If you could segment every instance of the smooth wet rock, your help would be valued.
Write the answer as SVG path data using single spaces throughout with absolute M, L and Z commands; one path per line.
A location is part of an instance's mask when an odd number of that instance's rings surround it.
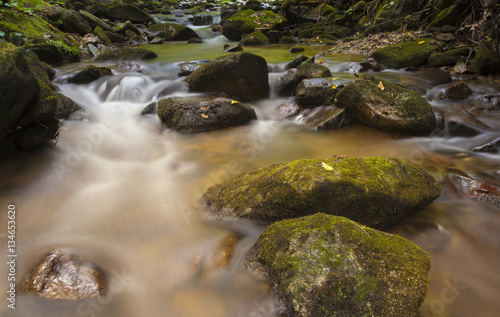
M 440 195 L 440 185 L 428 174 L 419 168 L 398 159 L 376 157 L 354 158 L 333 158 L 321 160 L 303 159 L 286 163 L 272 165 L 253 171 L 245 173 L 209 188 L 204 194 L 202 198 L 206 205 L 208 213 L 214 217 L 237 217 L 268 224 L 279 220 L 299 217 L 319 212 L 346 217 L 372 227 L 386 227 L 423 208 Z
M 340 108 L 333 105 L 329 106 L 324 106 L 310 109 L 305 109 L 300 113 L 301 121 L 305 124 L 311 127 L 316 130 L 330 130 L 342 128 L 348 126 L 352 122 L 352 118 L 346 109 Z
M 289 72 L 280 78 L 278 83 L 277 90 L 277 94 L 280 96 L 289 96 L 295 93 L 297 86 L 302 80 L 312 78 L 324 78 L 332 76 L 330 70 L 325 66 L 313 63 L 303 62 L 297 69 L 296 71 L 289 70 Z
M 431 260 L 428 254 L 410 241 L 399 236 L 374 230 L 345 218 L 318 213 L 311 216 L 277 222 L 267 227 L 247 254 L 245 267 L 250 271 L 263 271 L 269 278 L 281 306 L 284 306 L 283 316 L 415 316 L 425 298 L 429 285 L 428 273 L 431 266 Z
M 268 69 L 266 60 L 262 57 L 254 54 L 242 52 L 231 54 L 226 54 L 204 65 L 199 68 L 185 79 L 188 84 L 190 92 L 222 92 L 239 99 L 243 101 L 252 101 L 269 97 Z
M 249 106 L 234 100 L 223 98 L 196 100 L 198 99 L 180 98 L 166 98 L 158 101 L 158 115 L 160 119 L 167 127 L 183 133 L 193 133 L 210 131 L 235 126 L 244 125 L 251 121 L 256 119 L 255 111 Z
M 297 68 L 298 67 L 304 62 L 309 59 L 308 58 L 308 57 L 304 55 L 301 54 L 297 56 L 285 66 L 285 69 Z
M 476 180 L 464 175 L 452 174 L 449 177 L 450 180 L 455 186 L 464 196 L 482 201 L 493 203 L 500 204 L 500 188 L 484 182 Z
M 471 150 L 475 152 L 492 153 L 498 153 L 500 150 L 500 137 L 493 140 L 492 141 L 482 145 L 474 147 L 474 148 Z
M 77 300 L 89 298 L 94 298 L 105 294 L 107 286 L 107 280 L 104 273 L 96 264 L 76 255 L 57 250 L 49 252 L 39 264 L 35 266 L 26 278 L 22 285 L 19 286 L 19 290 L 27 294 L 32 294 L 51 299 Z
M 448 100 L 452 101 L 463 100 L 469 98 L 473 93 L 473 92 L 467 84 L 463 83 L 458 83 L 451 86 L 447 87 L 440 93 L 439 98 L 439 99 L 444 100 Z
M 305 79 L 300 82 L 296 89 L 295 102 L 302 107 L 309 108 L 332 105 L 334 102 L 336 94 L 344 87 L 341 81 L 336 78 L 329 77 L 325 78 L 317 78 Z
M 418 39 L 413 41 L 409 41 L 399 44 L 395 44 L 379 49 L 372 53 L 370 57 L 374 58 L 376 61 L 389 68 L 395 68 L 395 69 L 411 67 L 418 67 L 426 64 L 427 60 L 435 50 L 439 48 L 438 43 L 431 39 Z
M 448 135 L 453 136 L 470 137 L 485 133 L 493 131 L 489 126 L 488 126 L 471 115 L 464 113 L 457 113 L 455 114 L 446 114 L 445 117 L 446 127 Z
M 113 71 L 108 67 L 103 67 L 92 65 L 90 65 L 85 68 L 69 78 L 68 79 L 68 83 L 79 84 L 86 84 L 96 80 L 104 76 L 111 76 Z
M 117 49 L 105 51 L 95 57 L 94 61 L 114 61 L 129 60 L 150 59 L 158 57 L 158 55 L 152 51 L 147 49 L 139 48 L 119 48 Z
M 368 126 L 384 132 L 408 134 L 413 135 L 426 135 L 431 133 L 436 127 L 436 118 L 431 105 L 417 92 L 411 90 L 401 85 L 378 79 L 373 76 L 364 73 L 359 79 L 346 85 L 337 95 L 337 100 L 336 105 L 347 109 L 352 116 L 358 121 Z
M 58 107 L 55 115 L 57 119 L 64 119 L 66 120 L 70 118 L 72 114 L 73 114 L 78 111 L 82 111 L 83 109 L 75 102 L 70 98 L 62 94 L 58 93 L 57 92 L 60 102 L 60 106 Z

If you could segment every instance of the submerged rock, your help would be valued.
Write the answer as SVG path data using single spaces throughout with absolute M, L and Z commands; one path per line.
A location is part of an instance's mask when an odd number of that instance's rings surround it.
M 500 204 L 500 188 L 487 183 L 476 180 L 469 177 L 464 176 L 456 174 L 451 174 L 449 177 L 450 180 L 455 186 L 464 196 L 482 201 Z
M 426 135 L 431 133 L 436 127 L 436 119 L 431 105 L 417 92 L 410 90 L 403 86 L 383 80 L 380 80 L 368 74 L 364 74 L 361 78 L 346 85 L 337 95 L 337 104 L 339 107 L 346 108 L 353 117 L 360 122 L 366 125 L 381 131 L 392 133 L 399 133 L 415 135 Z
M 95 264 L 87 260 L 73 254 L 68 254 L 58 250 L 54 250 L 47 255 L 29 274 L 22 285 L 19 286 L 19 290 L 25 293 L 39 296 L 51 299 L 78 300 L 88 298 L 94 298 L 104 294 L 107 286 L 107 280 L 103 271 Z
M 429 285 L 428 273 L 431 266 L 430 256 L 414 244 L 402 237 L 371 229 L 345 218 L 318 213 L 312 216 L 277 222 L 265 229 L 249 252 L 246 259 L 246 267 L 252 271 L 256 270 L 265 272 L 273 285 L 281 304 L 285 309 L 282 316 L 412 316 L 416 314 L 426 295 Z
M 434 51 L 438 49 L 439 47 L 436 42 L 431 39 L 419 39 L 414 41 L 409 41 L 399 44 L 394 44 L 377 50 L 371 54 L 371 57 L 375 59 L 376 61 L 389 68 L 397 68 L 417 67 L 425 65 L 428 59 Z
M 329 130 L 342 128 L 348 125 L 352 122 L 352 118 L 346 109 L 336 107 L 333 105 L 331 106 L 318 107 L 316 108 L 303 110 L 300 115 L 302 122 L 307 125 L 317 130 Z
M 245 101 L 250 101 L 269 97 L 268 69 L 266 60 L 263 57 L 249 53 L 242 52 L 222 56 L 200 67 L 185 79 L 188 84 L 190 91 L 197 92 L 222 92 Z
M 443 100 L 447 100 L 454 101 L 466 99 L 473 94 L 473 92 L 467 84 L 463 83 L 458 83 L 444 89 L 442 93 L 440 93 L 439 98 L 439 99 Z
M 158 115 L 161 121 L 165 124 L 167 128 L 171 128 L 181 132 L 190 133 L 203 132 L 246 124 L 250 121 L 256 119 L 255 111 L 249 106 L 233 100 L 225 98 L 218 98 L 211 100 L 201 100 L 182 98 L 166 98 L 158 101 Z
M 137 48 L 120 48 L 118 49 L 105 51 L 95 57 L 94 61 L 118 61 L 122 60 L 143 59 L 150 59 L 158 57 L 158 55 L 152 51 L 147 49 Z
M 336 158 L 321 160 L 304 159 L 265 167 L 258 170 L 245 173 L 209 188 L 202 197 L 210 214 L 217 217 L 239 217 L 262 223 L 270 223 L 283 219 L 294 218 L 321 212 L 345 217 L 372 227 L 386 227 L 423 208 L 440 195 L 440 185 L 428 174 L 419 168 L 398 159 L 376 157 L 354 158 Z

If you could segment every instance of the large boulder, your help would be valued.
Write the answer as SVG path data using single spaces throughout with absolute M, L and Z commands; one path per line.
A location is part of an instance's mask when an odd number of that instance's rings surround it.
M 169 128 L 186 133 L 193 133 L 202 132 L 242 125 L 256 119 L 256 115 L 253 108 L 240 102 L 225 98 L 207 99 L 200 100 L 184 98 L 166 98 L 158 101 L 158 115 L 161 121 Z
M 435 41 L 426 37 L 425 39 L 412 40 L 403 43 L 390 45 L 379 49 L 372 53 L 371 56 L 373 58 L 378 62 L 389 68 L 397 68 L 417 67 L 425 65 L 432 53 L 439 48 L 439 44 Z
M 222 92 L 245 101 L 250 101 L 260 99 L 267 98 L 269 94 L 268 69 L 266 60 L 262 57 L 254 54 L 243 52 L 226 54 L 200 67 L 185 79 L 189 86 L 190 91 L 197 92 Z
M 443 66 L 454 65 L 458 62 L 464 61 L 469 53 L 471 49 L 465 46 L 452 49 L 445 52 L 439 53 L 434 52 L 427 60 L 427 66 L 432 67 L 439 67 Z
M 334 215 L 343 216 L 368 226 L 380 228 L 386 227 L 423 208 L 440 195 L 440 185 L 428 174 L 419 168 L 398 159 L 376 157 L 354 158 L 334 158 L 322 160 L 310 159 L 303 159 L 287 163 L 271 165 L 257 170 L 245 173 L 209 188 L 202 197 L 210 214 L 216 217 L 239 217 L 262 223 L 271 223 L 283 219 L 294 218 L 321 212 Z
M 256 28 L 276 28 L 285 22 L 285 18 L 271 11 L 266 10 L 257 12 L 250 9 L 236 13 L 226 20 L 223 24 L 222 34 L 228 39 L 232 41 L 240 41 L 243 34 L 246 34 L 254 32 Z
M 200 38 L 198 34 L 193 30 L 187 26 L 175 23 L 156 23 L 148 26 L 148 32 L 151 34 L 147 37 L 150 39 L 157 37 L 161 38 L 164 41 L 187 41 L 193 38 Z
M 29 43 L 24 46 L 35 52 L 40 60 L 52 64 L 59 64 L 64 63 L 77 62 L 81 60 L 81 52 L 77 41 L 53 26 L 49 23 L 36 15 L 29 16 L 24 13 L 11 10 L 5 10 L 2 14 L 0 21 L 0 31 L 5 33 L 3 39 L 16 45 L 23 44 L 18 42 L 18 38 L 30 39 Z
M 118 49 L 105 51 L 95 57 L 94 61 L 112 61 L 142 59 L 150 59 L 158 57 L 158 55 L 152 51 L 147 49 L 137 48 L 122 48 Z
M 400 85 L 383 80 L 379 80 L 373 76 L 364 73 L 359 79 L 346 85 L 337 95 L 337 104 L 339 107 L 346 108 L 356 120 L 366 125 L 381 131 L 392 133 L 398 133 L 414 135 L 426 135 L 431 133 L 436 127 L 436 118 L 431 105 L 417 92 L 408 89 Z
M 40 62 L 34 53 L 16 47 L 9 43 L 0 43 L 0 144 L 9 144 L 11 154 L 54 139 L 58 128 L 58 120 L 54 117 L 60 102 L 47 73 L 47 67 Z
M 334 102 L 336 94 L 340 91 L 343 86 L 343 81 L 336 78 L 328 77 L 330 78 L 315 78 L 305 79 L 300 82 L 296 89 L 295 102 L 300 106 L 307 108 L 322 106 L 332 105 Z
M 110 5 L 107 9 L 106 14 L 110 19 L 119 20 L 128 20 L 134 23 L 154 22 L 154 19 L 142 10 L 133 4 L 117 3 Z
M 104 273 L 96 264 L 76 255 L 65 253 L 59 250 L 55 250 L 47 254 L 41 262 L 35 266 L 26 278 L 24 282 L 19 288 L 22 292 L 52 299 L 76 300 L 90 298 L 94 298 L 105 294 L 106 288 L 108 283 Z
M 420 306 L 425 298 L 429 284 L 428 273 L 432 264 L 429 255 L 414 244 L 402 237 L 371 229 L 345 218 L 318 213 L 312 216 L 277 222 L 265 229 L 247 255 L 246 266 L 249 270 L 263 272 L 269 279 L 284 310 L 282 316 L 394 316 L 403 317 L 416 315 Z
M 58 6 L 48 6 L 43 8 L 43 11 L 52 22 L 57 25 L 65 32 L 71 33 L 75 33 L 79 34 L 83 36 L 87 34 L 92 32 L 93 29 L 84 17 L 83 17 L 77 12 L 73 10 L 66 9 Z

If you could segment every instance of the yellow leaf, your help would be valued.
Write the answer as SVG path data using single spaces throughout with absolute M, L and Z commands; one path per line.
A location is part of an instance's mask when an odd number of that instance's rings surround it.
M 235 104 L 239 103 L 239 101 L 233 100 L 232 99 L 231 104 Z
M 394 100 L 394 94 L 392 92 L 390 96 L 392 100 L 393 98 Z
M 332 78 L 331 81 L 339 79 L 336 77 L 334 78 Z
M 322 167 L 326 170 L 330 171 L 333 170 L 333 167 L 332 167 L 324 162 L 322 162 Z
M 420 45 L 425 43 L 425 41 L 419 41 L 418 44 Z
M 384 91 L 385 88 L 381 80 L 378 85 L 378 88 L 380 88 L 380 90 Z
M 318 62 L 317 63 L 321 64 L 324 62 L 322 61 L 324 60 L 320 59 L 316 61 Z
M 337 86 L 336 85 L 332 85 L 332 89 L 337 89 Z
M 200 115 L 204 118 L 208 118 L 208 115 L 204 114 L 202 114 Z

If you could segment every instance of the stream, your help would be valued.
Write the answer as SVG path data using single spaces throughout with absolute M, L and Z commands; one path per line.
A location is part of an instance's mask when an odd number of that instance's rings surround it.
M 272 164 L 303 158 L 325 158 L 333 155 L 364 156 L 380 155 L 402 158 L 427 170 L 443 184 L 443 195 L 424 210 L 388 230 L 412 241 L 430 254 L 432 261 L 429 295 L 421 307 L 421 316 L 496 316 L 500 310 L 500 205 L 466 198 L 443 175 L 443 171 L 457 170 L 500 187 L 500 153 L 478 153 L 470 150 L 500 137 L 500 113 L 496 110 L 476 118 L 491 127 L 492 132 L 472 137 L 451 137 L 446 134 L 427 137 L 400 138 L 358 125 L 330 131 L 315 131 L 296 121 L 273 121 L 273 110 L 283 102 L 293 102 L 293 98 L 277 97 L 271 88 L 271 98 L 248 104 L 255 108 L 259 119 L 248 125 L 205 133 L 188 135 L 165 129 L 156 115 L 139 115 L 145 106 L 162 97 L 189 95 L 186 86 L 177 75 L 180 62 L 215 58 L 223 54 L 222 46 L 229 41 L 220 36 L 206 39 L 203 44 L 172 43 L 145 47 L 154 50 L 160 57 L 154 60 L 101 64 L 113 67 L 115 75 L 84 85 L 57 83 L 59 91 L 75 100 L 85 111 L 84 120 L 61 120 L 58 144 L 26 153 L 0 167 L 0 188 L 1 224 L 7 223 L 7 205 L 15 205 L 17 213 L 17 281 L 21 279 L 45 253 L 56 248 L 71 251 L 99 264 L 110 276 L 110 292 L 106 298 L 73 302 L 50 300 L 18 293 L 16 311 L 8 310 L 5 293 L 0 300 L 0 316 L 121 316 L 217 317 L 276 316 L 278 308 L 270 290 L 240 269 L 244 256 L 263 228 L 244 222 L 216 223 L 205 217 L 199 198 L 208 187 L 238 174 Z M 436 109 L 450 111 L 483 95 L 500 93 L 500 81 L 486 80 L 467 82 L 475 93 L 468 101 L 456 102 L 435 101 L 436 94 L 444 87 L 435 85 L 436 72 L 387 70 L 375 75 L 388 80 L 404 84 L 422 93 Z M 266 47 L 248 47 L 245 51 L 263 56 L 269 64 L 271 87 L 285 73 L 284 65 L 296 56 L 288 53 L 290 45 L 271 45 Z M 362 56 L 325 54 L 322 58 L 335 77 L 356 80 L 346 65 L 361 60 Z M 229 265 L 214 269 L 207 260 L 222 240 L 233 237 L 239 240 Z M 57 67 L 59 79 L 90 64 L 83 62 Z M 0 289 L 7 289 L 7 263 L 0 263 Z M 327 47 L 308 47 L 303 54 L 310 56 L 325 51 Z M 6 254 L 6 229 L 2 228 L 0 252 Z

